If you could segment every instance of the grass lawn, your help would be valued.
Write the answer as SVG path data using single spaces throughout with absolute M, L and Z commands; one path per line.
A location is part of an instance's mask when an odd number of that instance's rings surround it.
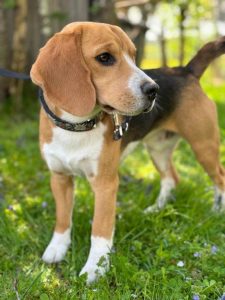
M 35 118 L 6 116 L 1 117 L 0 124 L 0 265 L 0 300 L 19 299 L 97 299 L 102 300 L 111 299 L 128 300 L 132 299 L 173 300 L 195 299 L 194 296 L 209 300 L 218 299 L 225 293 L 225 215 L 212 213 L 213 189 L 211 182 L 196 161 L 186 142 L 182 141 L 173 157 L 181 178 L 181 183 L 174 193 L 176 200 L 170 204 L 160 213 L 149 215 L 143 213 L 144 208 L 154 202 L 160 186 L 159 177 L 145 151 L 141 146 L 125 160 L 120 169 L 121 181 L 118 197 L 117 221 L 115 239 L 115 250 L 111 256 L 111 269 L 107 275 L 94 285 L 87 287 L 84 278 L 79 278 L 78 274 L 87 259 L 90 242 L 91 221 L 93 213 L 93 196 L 86 181 L 81 178 L 77 178 L 76 202 L 73 221 L 72 245 L 63 262 L 56 265 L 45 265 L 40 258 L 51 237 L 54 221 L 54 204 L 49 186 L 49 173 L 40 157 L 38 146 L 38 113 Z M 214 99 L 218 105 L 222 141 L 221 158 L 225 165 L 225 85 L 216 86 L 211 83 L 211 78 L 206 76 L 203 82 L 204 88 L 210 97 Z

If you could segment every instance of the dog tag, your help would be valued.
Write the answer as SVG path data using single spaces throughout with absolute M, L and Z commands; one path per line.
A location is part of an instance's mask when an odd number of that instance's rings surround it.
M 113 139 L 116 140 L 120 140 L 118 139 L 122 138 L 123 134 L 123 129 L 121 123 L 120 125 L 119 117 L 117 113 L 113 113 L 113 118 L 115 126 L 114 132 L 113 135 Z
M 123 134 L 123 131 L 121 126 L 116 126 L 113 134 L 113 139 L 116 140 L 120 140 L 118 139 L 122 138 Z

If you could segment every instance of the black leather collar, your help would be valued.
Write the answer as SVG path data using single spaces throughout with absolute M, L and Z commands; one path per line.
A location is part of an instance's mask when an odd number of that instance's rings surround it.
M 39 99 L 41 104 L 47 115 L 52 121 L 55 125 L 65 130 L 76 132 L 82 132 L 89 131 L 95 128 L 97 124 L 100 120 L 102 120 L 104 112 L 100 111 L 95 117 L 86 121 L 79 123 L 72 123 L 68 121 L 66 121 L 60 118 L 53 113 L 48 106 L 44 98 L 44 95 L 42 89 L 39 89 Z M 131 117 L 126 116 L 124 121 L 121 124 L 118 120 L 118 118 L 117 113 L 113 115 L 114 126 L 115 126 L 113 134 L 113 138 L 114 140 L 118 140 L 122 138 L 124 134 L 128 129 L 130 120 L 131 120 Z
M 94 117 L 83 122 L 76 123 L 72 123 L 68 121 L 62 119 L 57 116 L 51 111 L 46 102 L 44 98 L 44 95 L 42 89 L 39 89 L 39 99 L 41 104 L 47 115 L 57 127 L 59 127 L 65 130 L 76 132 L 82 132 L 91 130 L 95 128 L 97 124 L 102 118 L 103 117 L 103 113 L 102 111 L 100 112 Z

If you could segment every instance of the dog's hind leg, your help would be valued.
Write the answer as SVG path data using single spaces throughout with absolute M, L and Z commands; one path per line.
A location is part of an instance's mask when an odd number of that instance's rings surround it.
M 198 143 L 194 144 L 192 144 L 192 148 L 199 162 L 203 167 L 210 177 L 214 183 L 215 185 L 215 200 L 213 208 L 217 211 L 221 210 L 225 210 L 225 171 L 223 167 L 220 163 L 219 160 L 219 145 L 217 140 L 212 138 L 211 140 L 206 140 L 200 139 Z
M 219 160 L 219 143 L 218 138 L 214 137 L 209 138 L 205 139 L 201 136 L 199 137 L 199 141 L 195 143 L 191 143 L 192 148 L 199 162 L 211 178 L 215 185 L 215 200 L 213 208 L 217 211 L 221 210 L 225 210 L 225 171 Z
M 71 228 L 71 222 L 73 206 L 73 176 L 68 176 L 61 174 L 56 173 L 52 173 L 51 178 L 51 186 L 53 194 L 55 199 L 56 207 L 56 221 L 55 230 L 51 240 L 42 257 L 43 260 L 48 263 L 53 263 L 61 261 L 64 257 L 69 246 L 71 242 L 71 236 L 70 238 Z
M 173 151 L 177 144 L 179 139 L 179 135 L 175 133 L 164 130 L 158 130 L 151 133 L 145 138 L 144 142 L 149 153 L 156 168 L 159 172 L 161 176 L 161 185 L 160 192 L 154 205 L 148 207 L 144 212 L 151 212 L 156 211 L 163 208 L 171 197 L 171 192 L 175 187 L 178 182 L 178 177 L 172 162 L 172 155 Z
M 223 167 L 220 162 L 219 151 L 220 144 L 220 140 L 217 116 L 216 105 L 211 101 L 203 94 L 202 94 L 195 103 L 193 102 L 191 109 L 187 107 L 183 107 L 183 110 L 188 111 L 189 113 L 186 119 L 179 120 L 179 125 L 180 135 L 184 137 L 190 144 L 194 152 L 197 159 L 211 178 L 215 185 L 215 197 L 214 210 L 225 210 L 225 171 Z M 182 115 L 181 111 L 177 116 Z

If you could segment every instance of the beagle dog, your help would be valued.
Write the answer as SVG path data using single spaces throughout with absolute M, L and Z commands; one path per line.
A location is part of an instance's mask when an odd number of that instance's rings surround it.
M 131 116 L 150 111 L 153 106 L 158 86 L 153 80 L 135 65 L 135 47 L 129 38 L 119 27 L 107 24 L 87 22 L 75 22 L 64 27 L 61 32 L 54 35 L 41 50 L 31 70 L 31 80 L 41 88 L 40 98 L 42 105 L 40 116 L 40 145 L 41 153 L 51 172 L 51 187 L 56 205 L 56 223 L 52 238 L 42 257 L 45 262 L 52 263 L 62 261 L 71 242 L 71 220 L 73 207 L 74 177 L 81 174 L 86 176 L 95 195 L 95 203 L 90 252 L 86 263 L 79 274 L 87 273 L 87 282 L 89 283 L 95 280 L 108 269 L 109 261 L 109 253 L 112 246 L 116 206 L 116 196 L 119 182 L 118 175 L 118 168 L 121 151 L 121 139 L 118 139 L 127 128 L 127 122 L 123 123 L 124 116 Z M 103 257 L 104 262 L 99 266 L 99 260 Z M 112 115 L 115 115 L 112 123 Z
M 135 47 L 125 33 L 116 26 L 87 22 L 69 24 L 60 32 L 53 36 L 41 50 L 31 70 L 32 79 L 42 90 L 40 98 L 42 105 L 40 116 L 40 146 L 42 155 L 51 172 L 51 186 L 56 204 L 56 224 L 52 238 L 42 257 L 45 262 L 50 263 L 58 262 L 63 259 L 70 244 L 71 220 L 73 207 L 74 177 L 81 174 L 85 175 L 89 182 L 95 195 L 94 219 L 92 224 L 91 247 L 87 261 L 80 273 L 87 273 L 87 282 L 91 283 L 106 272 L 109 266 L 109 254 L 112 247 L 116 206 L 116 197 L 118 186 L 118 168 L 120 160 L 132 150 L 141 141 L 145 144 L 155 165 L 162 177 L 160 193 L 154 206 L 145 211 L 151 211 L 163 208 L 170 197 L 171 191 L 179 180 L 171 161 L 172 153 L 180 137 L 185 138 L 190 144 L 197 158 L 214 182 L 216 190 L 214 207 L 218 210 L 225 208 L 225 172 L 219 161 L 219 134 L 215 104 L 209 100 L 200 87 L 199 79 L 211 61 L 225 52 L 225 37 L 205 45 L 185 67 L 173 68 L 164 68 L 142 71 L 134 63 Z M 129 115 L 129 130 L 120 138 L 127 129 Z

